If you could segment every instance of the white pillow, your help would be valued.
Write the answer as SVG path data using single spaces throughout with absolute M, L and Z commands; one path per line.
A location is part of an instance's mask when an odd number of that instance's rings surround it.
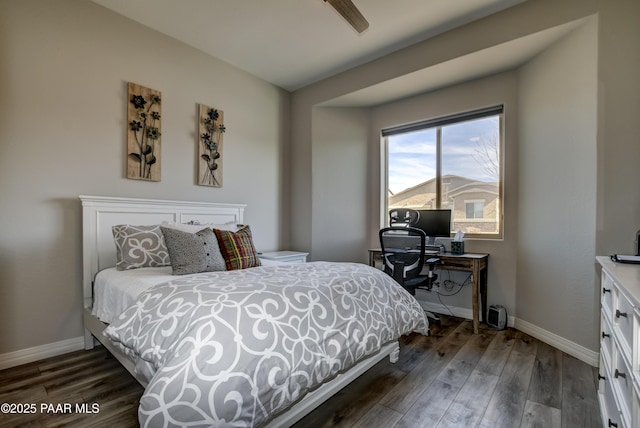
M 184 232 L 195 233 L 200 231 L 205 228 L 215 229 L 236 232 L 238 229 L 238 223 L 233 221 L 221 224 L 210 223 L 190 224 L 171 222 L 167 221 L 163 221 L 161 224 L 162 227 L 173 228 Z

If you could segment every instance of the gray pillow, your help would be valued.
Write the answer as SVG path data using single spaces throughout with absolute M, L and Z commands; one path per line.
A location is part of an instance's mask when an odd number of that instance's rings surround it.
M 217 239 L 214 233 L 210 228 L 206 228 L 196 233 L 191 233 L 168 227 L 161 227 L 171 260 L 172 270 L 174 275 L 180 275 L 212 271 L 222 271 L 226 270 L 226 264 L 219 248 Z
M 153 267 L 166 266 L 170 265 L 169 254 L 159 225 L 149 226 L 117 225 L 112 227 L 112 231 L 116 248 L 116 268 L 119 270 L 126 270 L 147 267 Z

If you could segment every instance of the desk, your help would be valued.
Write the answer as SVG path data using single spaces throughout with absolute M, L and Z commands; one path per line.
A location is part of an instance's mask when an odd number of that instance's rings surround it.
M 487 270 L 489 254 L 467 253 L 459 255 L 448 253 L 431 254 L 427 252 L 426 257 L 437 257 L 441 260 L 437 267 L 438 268 L 449 270 L 467 271 L 472 273 L 472 295 L 473 327 L 474 333 L 478 334 L 480 321 L 484 322 L 487 311 Z M 382 262 L 382 253 L 381 249 L 369 249 L 369 265 L 375 267 L 376 262 Z M 481 301 L 482 315 L 479 314 L 479 297 Z

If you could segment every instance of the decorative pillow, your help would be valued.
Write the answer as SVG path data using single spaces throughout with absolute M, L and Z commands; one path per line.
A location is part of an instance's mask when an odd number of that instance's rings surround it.
M 234 270 L 260 266 L 260 260 L 254 246 L 249 226 L 245 226 L 236 232 L 226 231 L 215 229 L 213 230 L 217 238 L 222 255 L 226 263 L 227 270 Z
M 163 221 L 161 224 L 162 227 L 166 227 L 181 230 L 186 232 L 195 233 L 205 228 L 218 229 L 223 230 L 227 230 L 235 232 L 238 230 L 238 223 L 234 221 L 229 222 L 221 224 L 207 223 L 179 223 L 175 222 Z
M 226 270 L 226 263 L 220 251 L 216 237 L 212 229 L 205 228 L 195 233 L 191 233 L 172 228 L 160 226 L 170 255 L 173 275 L 180 275 L 212 271 L 222 271 Z
M 117 270 L 126 270 L 147 267 L 157 267 L 170 265 L 170 260 L 168 251 L 159 225 L 147 226 L 117 225 L 112 227 L 112 231 L 116 248 L 116 266 Z

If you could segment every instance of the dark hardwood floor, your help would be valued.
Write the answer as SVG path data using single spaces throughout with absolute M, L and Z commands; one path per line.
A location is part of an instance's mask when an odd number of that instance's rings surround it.
M 385 359 L 331 399 L 296 424 L 294 428 L 321 427 L 482 427 L 543 427 L 584 428 L 601 426 L 596 395 L 597 375 L 596 369 L 523 333 L 510 329 L 500 331 L 484 328 L 479 335 L 473 335 L 470 321 L 443 315 L 441 325 L 432 325 L 431 336 L 412 335 L 401 339 L 401 358 L 395 365 Z M 137 405 L 143 389 L 101 346 L 91 351 L 80 351 L 0 371 L 0 403 L 15 403 L 14 410 L 30 410 L 29 405 L 35 404 L 35 414 L 0 414 L 0 427 L 137 427 Z

